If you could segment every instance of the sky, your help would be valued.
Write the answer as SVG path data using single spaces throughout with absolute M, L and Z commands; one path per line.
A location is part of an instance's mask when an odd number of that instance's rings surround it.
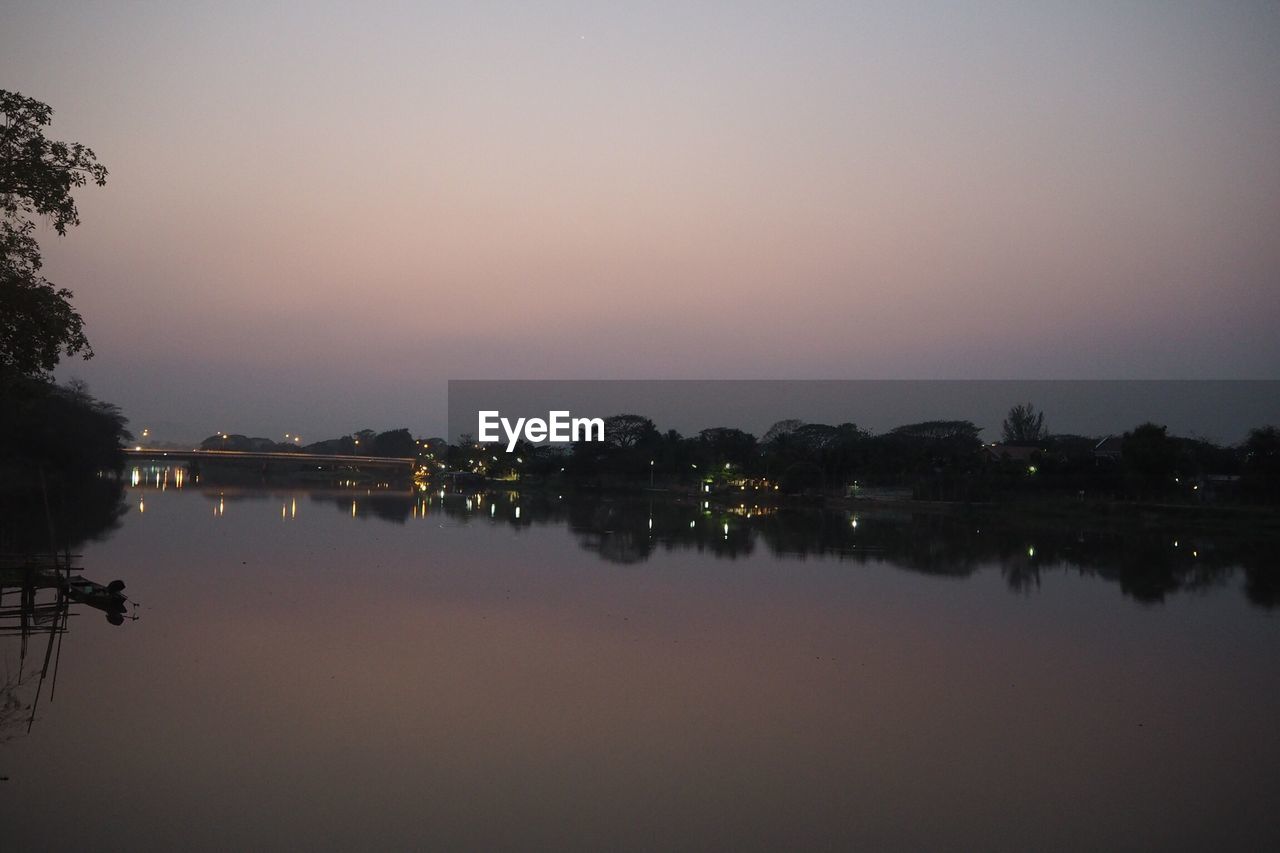
M 365 427 L 444 431 L 447 379 L 1277 378 L 1280 355 L 1280 4 L 1272 2 L 672 3 L 42 3 L 7 2 L 0 12 L 0 85 L 53 105 L 52 137 L 88 143 L 110 170 L 108 186 L 79 192 L 83 224 L 64 238 L 43 234 L 47 277 L 73 290 L 97 357 L 63 364 L 59 378 L 80 377 L 158 439 L 188 440 L 220 431 L 325 437 Z

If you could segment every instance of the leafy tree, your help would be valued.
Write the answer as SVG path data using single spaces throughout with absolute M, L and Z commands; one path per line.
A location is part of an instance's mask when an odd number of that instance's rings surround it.
M 411 434 L 407 427 L 378 433 L 374 441 L 372 451 L 376 456 L 408 458 L 416 455 L 416 446 Z
M 828 447 L 837 438 L 837 428 L 827 424 L 805 424 L 795 429 L 788 437 L 791 441 L 807 452 L 816 453 Z
M 909 438 L 953 442 L 963 445 L 971 445 L 976 448 L 979 443 L 978 434 L 982 429 L 968 420 L 935 420 L 905 425 L 894 428 L 891 434 Z
M 780 439 L 793 433 L 805 424 L 803 421 L 798 419 L 785 419 L 776 422 L 766 431 L 760 441 L 760 445 L 772 445 Z
M 36 218 L 44 218 L 60 236 L 81 221 L 72 191 L 91 182 L 104 186 L 107 172 L 90 149 L 80 144 L 49 140 L 43 130 L 50 124 L 53 111 L 49 106 L 16 93 L 0 90 L 0 113 L 4 118 L 0 131 L 0 367 L 27 376 L 46 378 L 63 355 L 93 356 L 83 330 L 83 320 L 71 305 L 72 291 L 54 286 L 39 274 L 43 262 L 34 235 Z
M 1026 446 L 1041 444 L 1047 437 L 1047 431 L 1045 427 L 1043 413 L 1036 411 L 1031 403 L 1013 405 L 1002 425 L 1002 439 L 1005 444 Z
M 1173 482 L 1179 459 L 1177 442 L 1167 434 L 1167 427 L 1147 422 L 1124 434 L 1122 449 L 1122 463 L 1131 486 L 1141 493 L 1169 490 Z
M 605 418 L 604 429 L 606 443 L 616 448 L 632 448 L 659 436 L 653 421 L 645 417 L 633 414 L 619 414 Z
M 1273 425 L 1252 429 L 1244 445 L 1245 460 L 1244 467 L 1247 487 L 1256 494 L 1274 500 L 1280 496 L 1280 430 Z
M 121 444 L 131 436 L 125 428 L 126 420 L 115 405 L 95 399 L 81 382 L 60 386 L 37 379 L 16 377 L 0 397 L 0 486 L 12 485 L 10 478 L 21 487 L 34 472 L 42 470 L 50 477 L 63 476 L 79 479 L 94 476 L 99 470 L 118 469 L 124 460 Z
M 756 442 L 754 436 L 739 429 L 727 427 L 717 427 L 702 430 L 699 434 L 699 440 L 709 455 L 709 461 L 716 464 L 731 463 L 741 466 L 749 462 L 755 454 Z

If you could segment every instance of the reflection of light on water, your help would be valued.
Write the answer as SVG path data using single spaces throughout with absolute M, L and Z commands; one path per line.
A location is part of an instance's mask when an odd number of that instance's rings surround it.
M 354 519 L 357 514 L 357 503 L 355 499 L 353 499 L 351 507 L 351 514 Z
M 141 481 L 141 472 L 139 467 L 133 467 L 131 474 L 131 486 L 137 487 Z
M 138 508 L 140 513 L 145 513 L 145 503 L 144 498 L 140 497 L 139 499 Z
M 491 518 L 495 517 L 496 511 L 496 504 L 491 502 L 490 507 L 490 514 Z
M 183 488 L 185 476 L 185 468 L 179 467 L 174 471 L 175 487 L 179 489 Z
M 521 508 L 517 506 L 515 509 L 515 518 L 518 519 L 521 517 Z
M 291 502 L 291 518 L 296 518 L 297 514 L 297 504 L 296 497 L 294 497 Z

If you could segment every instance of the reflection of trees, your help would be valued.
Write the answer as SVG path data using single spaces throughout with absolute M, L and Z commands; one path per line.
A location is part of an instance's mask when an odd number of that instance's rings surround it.
M 1247 563 L 1244 567 L 1245 577 L 1245 592 L 1249 600 L 1256 605 L 1270 609 L 1280 604 L 1280 572 L 1274 565 L 1266 566 Z
M 51 534 L 59 550 L 77 547 L 84 542 L 102 538 L 116 528 L 126 511 L 124 484 L 116 478 L 89 476 L 70 481 L 49 481 L 47 491 L 32 486 L 9 492 L 0 487 L 0 552 L 9 553 L 47 552 L 50 548 Z
M 825 556 L 855 562 L 880 561 L 906 570 L 941 576 L 968 577 L 984 566 L 996 565 L 1011 590 L 1025 593 L 1037 589 L 1045 572 L 1070 570 L 1116 583 L 1124 595 L 1147 604 L 1181 592 L 1193 592 L 1224 584 L 1242 570 L 1248 600 L 1260 606 L 1273 607 L 1280 601 L 1280 582 L 1274 564 L 1276 541 L 1236 532 L 1180 534 L 1170 527 L 1138 524 L 1092 528 L 1073 522 L 1031 521 L 1014 515 L 973 517 L 956 514 L 885 512 L 849 513 L 796 508 L 712 507 L 694 500 L 663 500 L 607 495 L 553 497 L 504 493 L 472 496 L 451 495 L 432 505 L 454 521 L 484 521 L 521 528 L 532 525 L 568 525 L 582 548 L 612 563 L 639 564 L 659 550 L 691 549 L 729 559 L 752 554 L 759 545 L 783 559 Z
M 343 514 L 350 514 L 354 502 L 357 518 L 373 517 L 380 520 L 403 525 L 409 519 L 414 507 L 414 497 L 408 493 L 362 492 L 354 492 L 350 494 L 328 494 L 311 496 L 312 502 L 323 503 L 333 503 Z

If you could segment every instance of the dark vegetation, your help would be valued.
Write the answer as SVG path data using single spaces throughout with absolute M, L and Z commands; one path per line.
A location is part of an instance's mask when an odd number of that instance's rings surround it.
M 71 305 L 71 292 L 46 280 L 40 273 L 43 261 L 34 235 L 40 219 L 61 235 L 81 220 L 71 191 L 90 183 L 104 185 L 107 171 L 86 146 L 48 139 L 43 131 L 51 122 L 52 110 L 41 102 L 0 89 L 0 333 L 0 535 L 0 551 L 64 548 L 112 528 L 121 511 L 122 485 L 98 474 L 119 469 L 123 461 L 122 442 L 130 437 L 118 408 L 92 397 L 82 383 L 54 384 L 51 373 L 63 356 L 92 356 L 81 318 Z
M 420 443 L 415 440 L 406 427 L 382 432 L 366 429 L 344 436 L 303 445 L 286 441 L 277 442 L 271 439 L 232 433 L 220 433 L 209 436 L 200 443 L 200 449 L 251 452 L 276 452 L 306 454 L 372 456 L 388 458 L 409 458 L 417 455 Z
M 1280 606 L 1280 579 L 1274 570 L 1277 537 L 1239 526 L 1212 528 L 1185 524 L 1182 519 L 1084 519 L 1073 523 L 978 508 L 959 513 L 934 513 L 904 510 L 834 511 L 788 505 L 767 506 L 664 497 L 654 501 L 637 495 L 592 495 L 586 497 L 550 492 L 489 491 L 477 493 L 377 494 L 359 499 L 359 518 L 406 525 L 416 518 L 442 517 L 454 524 L 501 525 L 519 530 L 546 525 L 567 527 L 584 549 L 611 563 L 640 564 L 659 553 L 692 550 L 731 560 L 761 552 L 794 560 L 822 556 L 858 563 L 877 562 L 924 574 L 964 578 L 987 566 L 997 565 L 1011 591 L 1033 591 L 1047 575 L 1068 571 L 1113 582 L 1123 594 L 1143 604 L 1159 603 L 1176 594 L 1198 593 L 1237 581 L 1250 602 L 1265 609 Z M 350 494 L 324 493 L 310 497 L 315 504 L 329 504 L 345 517 L 352 509 Z
M 1270 426 L 1254 429 L 1243 444 L 1226 448 L 1203 439 L 1168 435 L 1167 428 L 1146 422 L 1121 435 L 1097 437 L 1052 434 L 1044 426 L 1044 417 L 1029 404 L 1014 406 L 1004 424 L 1004 443 L 984 443 L 972 422 L 943 420 L 904 425 L 876 435 L 851 424 L 809 424 L 793 419 L 778 422 L 760 438 L 731 427 L 709 428 L 692 437 L 658 430 L 651 420 L 631 413 L 606 419 L 604 443 L 579 443 L 570 448 L 520 444 L 514 453 L 464 440 L 453 446 L 424 441 L 419 448 L 429 469 L 471 472 L 498 480 L 614 488 L 658 487 L 715 494 L 740 492 L 853 497 L 891 494 L 917 500 L 979 502 L 1016 499 L 1125 500 L 1175 504 L 1236 503 L 1276 504 L 1280 499 L 1280 430 Z

